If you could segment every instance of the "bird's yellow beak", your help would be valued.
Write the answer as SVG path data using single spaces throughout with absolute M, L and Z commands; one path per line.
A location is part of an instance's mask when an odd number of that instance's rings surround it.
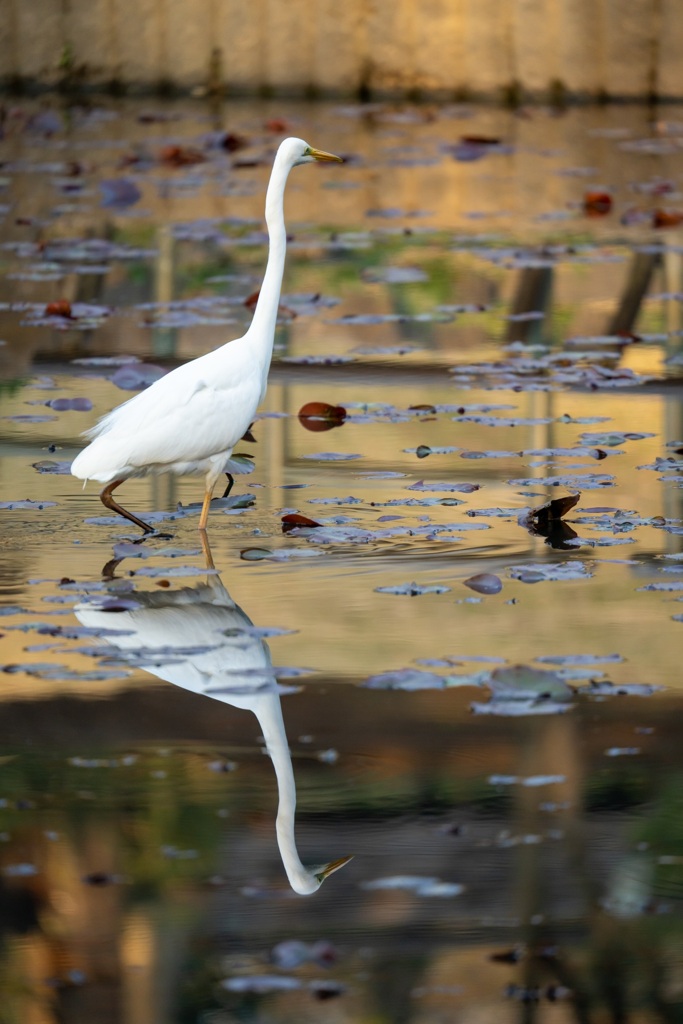
M 323 866 L 316 872 L 316 876 L 320 881 L 321 883 L 331 874 L 335 872 L 347 864 L 354 857 L 350 855 L 331 862 Z
M 323 162 L 344 162 L 343 158 L 333 154 L 310 147 L 308 155 L 314 158 L 315 160 Z

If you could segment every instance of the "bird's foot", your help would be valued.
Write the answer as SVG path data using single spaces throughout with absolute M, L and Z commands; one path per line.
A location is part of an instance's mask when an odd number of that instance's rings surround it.
M 153 530 L 142 535 L 129 538 L 125 538 L 131 543 L 135 545 L 143 544 L 149 540 L 169 540 L 173 539 L 174 535 L 170 533 L 160 532 Z

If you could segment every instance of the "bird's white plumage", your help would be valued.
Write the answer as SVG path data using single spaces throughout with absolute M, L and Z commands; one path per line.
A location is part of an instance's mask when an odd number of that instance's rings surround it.
M 88 434 L 92 441 L 73 461 L 70 472 L 78 478 L 116 486 L 126 478 L 169 472 L 181 475 L 198 472 L 205 473 L 205 506 L 199 526 L 203 528 L 211 494 L 235 446 L 248 429 L 265 394 L 273 344 L 286 249 L 286 234 L 283 209 L 284 188 L 290 169 L 300 163 L 341 159 L 313 148 L 301 139 L 288 138 L 279 146 L 266 195 L 266 219 L 269 235 L 268 263 L 252 323 L 245 335 L 174 370 L 105 416 Z M 115 504 L 115 509 L 146 529 L 145 524 Z
M 265 388 L 264 370 L 255 363 L 249 345 L 250 340 L 247 335 L 176 369 L 104 417 L 91 432 L 92 442 L 74 461 L 71 472 L 77 477 L 107 483 L 113 480 L 152 473 L 173 472 L 181 475 L 194 472 L 208 472 L 217 465 L 216 479 L 236 443 L 240 440 L 251 423 Z
M 349 857 L 313 868 L 302 865 L 297 849 L 295 833 L 296 788 L 277 684 L 268 646 L 254 631 L 251 620 L 233 600 L 216 574 L 196 587 L 150 592 L 135 592 L 137 607 L 112 613 L 88 601 L 76 605 L 73 612 L 81 623 L 93 629 L 118 629 L 118 633 L 109 633 L 103 643 L 148 660 L 147 671 L 173 684 L 255 714 L 275 770 L 279 794 L 276 833 L 282 860 L 292 888 L 303 896 L 314 893 L 327 875 L 341 867 Z

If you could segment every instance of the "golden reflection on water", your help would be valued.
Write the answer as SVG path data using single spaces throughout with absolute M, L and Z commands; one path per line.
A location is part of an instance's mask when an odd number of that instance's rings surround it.
M 678 230 L 662 234 L 580 215 L 582 192 L 600 181 L 613 191 L 618 210 L 660 202 L 633 190 L 634 183 L 679 178 L 680 150 L 640 108 L 514 114 L 487 109 L 400 121 L 386 109 L 351 118 L 331 108 L 297 106 L 288 113 L 312 143 L 358 155 L 344 170 L 344 188 L 322 175 L 291 186 L 286 207 L 293 233 L 284 292 L 334 297 L 339 303 L 282 323 L 264 413 L 255 425 L 255 471 L 236 482 L 256 503 L 238 515 L 212 512 L 210 536 L 216 565 L 255 625 L 293 631 L 269 638 L 274 664 L 296 670 L 283 709 L 298 795 L 297 838 L 306 865 L 354 852 L 356 858 L 309 901 L 298 901 L 285 884 L 275 842 L 276 786 L 253 717 L 186 691 L 190 670 L 181 659 L 175 688 L 159 682 L 165 672 L 108 665 L 110 676 L 97 679 L 96 638 L 51 636 L 50 627 L 78 625 L 70 601 L 83 603 L 128 527 L 85 523 L 102 512 L 95 493 L 65 475 L 37 475 L 33 462 L 73 458 L 82 431 L 127 394 L 71 358 L 128 353 L 168 366 L 214 347 L 248 318 L 240 299 L 259 282 L 265 248 L 237 245 L 240 233 L 260 229 L 267 165 L 231 172 L 215 164 L 180 175 L 154 165 L 140 175 L 140 213 L 102 210 L 97 190 L 61 201 L 53 170 L 10 172 L 4 197 L 33 227 L 5 220 L 5 241 L 93 235 L 158 249 L 156 258 L 114 262 L 106 275 L 80 275 L 62 267 L 56 283 L 2 277 L 2 300 L 43 302 L 60 296 L 112 306 L 116 312 L 90 332 L 22 326 L 21 314 L 3 311 L 0 502 L 28 498 L 57 503 L 38 511 L 1 510 L 0 577 L 3 604 L 23 610 L 1 619 L 0 733 L 7 759 L 0 762 L 1 885 L 5 909 L 3 997 L 21 1021 L 232 1021 L 257 997 L 274 1020 L 321 1018 L 310 980 L 347 985 L 333 1004 L 339 1020 L 388 1019 L 435 1023 L 455 1013 L 485 1018 L 563 1020 L 583 1006 L 615 1017 L 622 1002 L 643 1022 L 664 1004 L 675 1013 L 680 942 L 680 621 L 676 592 L 642 591 L 644 585 L 673 579 L 681 538 L 650 519 L 681 520 L 680 487 L 648 469 L 683 432 L 676 360 L 680 312 L 681 276 Z M 644 246 L 659 245 L 628 328 L 651 338 L 622 351 L 617 365 L 656 381 L 621 390 L 516 390 L 454 384 L 449 367 L 500 359 L 503 341 L 544 342 L 558 351 L 568 335 L 602 335 L 634 305 Z M 623 661 L 588 666 L 567 715 L 511 718 L 473 715 L 469 705 L 487 696 L 470 686 L 412 693 L 378 692 L 357 685 L 369 677 L 450 657 L 454 676 L 492 667 L 482 657 L 529 664 L 541 655 L 620 655 Z M 217 122 L 180 103 L 181 121 L 141 125 L 131 103 L 118 121 L 71 125 L 53 141 L 9 134 L 3 153 L 10 161 L 95 161 L 94 186 L 134 144 L 157 148 L 170 133 L 190 141 Z M 614 474 L 613 486 L 584 491 L 570 520 L 599 505 L 636 513 L 647 522 L 606 535 L 589 523 L 573 524 L 582 539 L 634 542 L 555 551 L 517 524 L 515 512 L 565 491 L 541 482 L 575 460 L 579 471 Z M 193 516 L 167 523 L 173 541 L 146 544 L 147 558 L 126 558 L 106 586 L 130 586 L 161 606 L 195 584 L 171 571 L 204 565 Z M 244 548 L 316 550 L 314 540 L 280 531 L 287 508 L 317 519 L 344 516 L 373 530 L 382 516 L 398 515 L 414 534 L 361 544 L 326 544 L 318 556 L 283 562 L 241 560 Z M 173 327 L 147 325 L 137 303 L 234 295 L 227 323 Z M 561 256 L 545 278 L 491 260 L 491 248 L 549 242 L 588 248 L 601 262 Z M 126 483 L 126 503 L 141 514 L 198 501 L 199 480 L 161 478 Z M 651 433 L 599 461 L 492 454 L 579 445 L 583 431 Z M 410 405 L 515 406 L 495 414 L 549 421 L 491 428 L 449 412 L 361 421 L 381 403 L 406 411 Z M 417 481 L 478 483 L 461 505 L 385 506 Z M 338 951 L 330 968 L 310 960 L 289 972 L 270 963 L 272 947 L 291 938 L 330 941 Z M 513 151 L 470 164 L 443 159 L 442 144 L 474 132 L 504 137 Z M 295 414 L 309 400 L 344 405 L 351 413 L 344 426 L 321 434 L 304 430 Z M 275 974 L 302 981 L 291 993 L 240 996 L 220 987 L 225 978 Z M 511 566 L 564 561 L 584 565 L 587 578 L 530 584 L 514 579 Z M 256 221 L 228 229 L 223 243 L 177 238 L 178 223 L 231 215 Z M 16 422 L 55 395 L 90 398 L 94 408 L 40 423 Z M 655 696 L 595 698 L 584 689 L 604 672 L 614 683 L 664 686 Z M 266 150 L 261 123 L 272 107 L 246 104 L 222 112 Z M 373 281 L 370 271 L 394 266 L 423 269 L 428 280 L 400 286 Z M 501 576 L 502 593 L 481 599 L 462 583 L 480 571 Z M 408 582 L 446 585 L 448 592 L 403 598 L 376 589 Z M 465 888 L 459 896 L 428 897 L 405 882 L 406 876 Z M 445 323 L 414 319 L 440 305 L 485 305 Z M 418 444 L 490 452 L 487 458 L 413 454 Z M 434 525 L 460 524 L 460 540 L 421 535 L 426 515 Z M 662 143 L 657 153 L 622 148 L 646 135 Z M 350 363 L 307 365 L 302 356 L 354 356 Z M 309 458 L 325 450 L 362 458 L 331 462 Z M 25 269 L 25 260 L 5 249 L 6 272 Z M 509 321 L 541 304 L 544 321 Z M 467 516 L 497 506 L 512 510 L 506 518 Z M 609 418 L 597 424 L 562 423 L 563 415 Z M 375 324 L 344 324 L 350 314 L 385 318 Z M 404 882 L 383 890 L 363 887 L 386 878 Z M 164 544 L 188 554 L 157 557 Z M 351 495 L 358 504 L 319 504 Z M 399 216 L 369 216 L 396 207 Z M 387 346 L 389 354 L 355 351 Z

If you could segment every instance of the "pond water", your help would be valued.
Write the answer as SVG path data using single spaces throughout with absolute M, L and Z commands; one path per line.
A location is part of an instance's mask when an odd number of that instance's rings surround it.
M 6 106 L 0 153 L 0 698 L 0 987 L 5 1021 L 144 1024 L 257 1022 L 674 1021 L 683 1013 L 683 748 L 681 744 L 683 601 L 682 491 L 683 109 L 627 107 L 554 110 L 130 101 L 83 107 L 20 100 Z M 346 164 L 295 168 L 287 189 L 288 259 L 268 395 L 241 453 L 233 493 L 215 502 L 208 522 L 213 571 L 196 527 L 203 488 L 200 478 L 130 480 L 117 492 L 126 506 L 165 532 L 144 542 L 67 471 L 85 428 L 168 369 L 243 333 L 267 256 L 262 203 L 273 153 L 284 132 L 345 156 Z

